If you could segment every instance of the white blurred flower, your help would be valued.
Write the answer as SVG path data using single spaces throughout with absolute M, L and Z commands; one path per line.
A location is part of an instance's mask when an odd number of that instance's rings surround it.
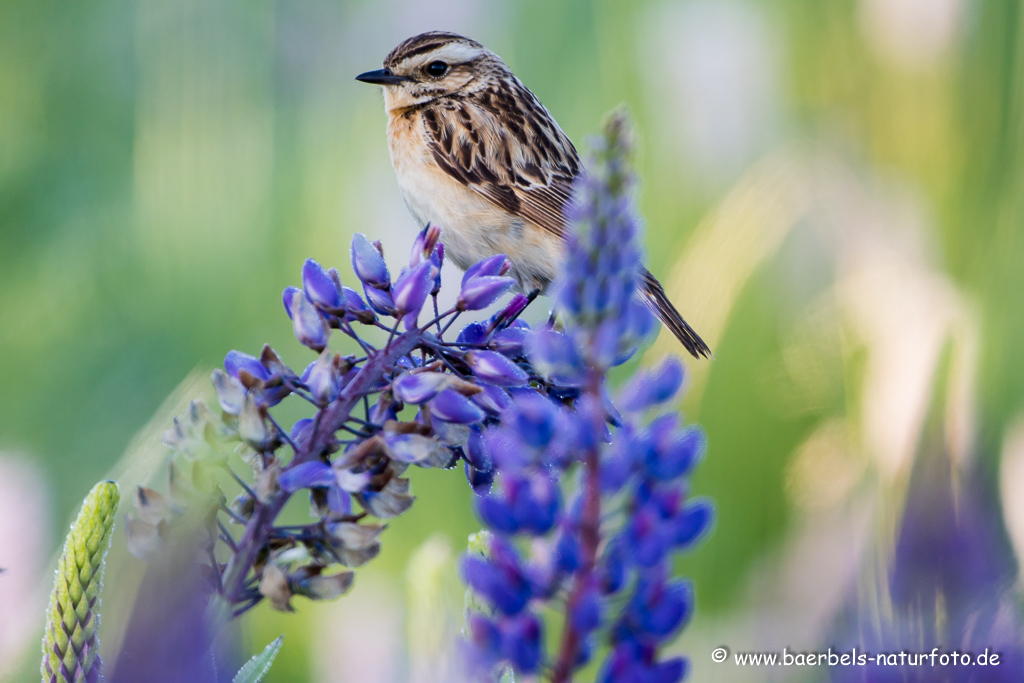
M 658 124 L 659 134 L 671 135 L 692 167 L 695 179 L 707 182 L 711 191 L 720 189 L 722 184 L 730 182 L 762 151 L 777 121 L 780 98 L 776 43 L 768 17 L 755 4 L 731 0 L 694 0 L 686 3 L 665 3 L 655 7 L 642 27 L 644 39 L 639 41 L 647 94 L 653 104 L 652 110 L 663 118 Z
M 878 56 L 895 66 L 911 71 L 925 68 L 947 53 L 963 24 L 964 0 L 861 0 L 860 9 L 861 26 L 867 40 Z
M 26 458 L 0 453 L 0 568 L 4 569 L 0 577 L 0 680 L 15 673 L 30 642 L 38 647 L 45 616 L 47 583 L 52 582 L 52 575 L 46 567 L 48 558 L 50 521 L 47 490 L 39 469 Z

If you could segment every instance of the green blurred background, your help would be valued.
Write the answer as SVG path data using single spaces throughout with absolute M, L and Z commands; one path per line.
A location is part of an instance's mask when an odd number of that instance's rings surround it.
M 478 39 L 503 57 L 579 144 L 597 130 L 606 111 L 625 101 L 640 131 L 641 198 L 651 270 L 664 279 L 680 309 L 713 346 L 716 361 L 694 365 L 684 414 L 707 428 L 711 447 L 692 489 L 715 498 L 720 516 L 714 537 L 678 567 L 696 580 L 700 614 L 674 648 L 693 655 L 698 681 L 710 675 L 709 646 L 725 643 L 734 649 L 817 645 L 840 604 L 884 562 L 929 405 L 940 399 L 944 450 L 959 471 L 978 472 L 1001 502 L 1008 538 L 1022 547 L 1020 411 L 1024 397 L 1024 45 L 1024 13 L 1018 0 L 642 0 L 621 1 L 403 0 L 97 0 L 87 3 L 5 0 L 0 5 L 0 476 L 0 567 L 0 677 L 33 681 L 43 593 L 61 530 L 95 480 L 158 460 L 153 437 L 131 440 L 142 429 L 158 434 L 174 411 L 165 401 L 194 368 L 209 369 L 232 347 L 254 353 L 268 341 L 296 366 L 306 362 L 278 299 L 308 255 L 348 273 L 347 244 L 356 230 L 383 240 L 390 262 L 403 258 L 416 227 L 401 202 L 388 160 L 380 93 L 354 81 L 402 39 L 424 30 L 450 29 Z M 418 504 L 385 535 L 383 555 L 358 575 L 356 592 L 339 603 L 282 616 L 260 609 L 248 623 L 251 648 L 288 633 L 273 681 L 430 680 L 422 630 L 437 610 L 458 610 L 458 587 L 438 588 L 448 607 L 410 603 L 405 576 L 412 554 L 434 533 L 418 561 L 445 568 L 476 528 L 462 473 L 422 471 L 412 478 Z M 721 669 L 716 680 L 764 680 L 755 673 Z M 664 335 L 643 360 L 650 362 L 674 347 Z M 933 380 L 942 371 L 952 380 L 937 399 Z M 116 632 L 116 613 L 103 626 Z

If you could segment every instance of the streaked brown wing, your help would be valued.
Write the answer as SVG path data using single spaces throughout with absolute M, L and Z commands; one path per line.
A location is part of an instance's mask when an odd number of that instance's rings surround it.
M 427 107 L 421 113 L 428 136 L 432 154 L 439 167 L 454 178 L 509 212 L 521 216 L 561 237 L 565 235 L 564 210 L 571 197 L 573 180 L 580 170 L 579 157 L 572 144 L 532 93 L 520 85 L 516 88 L 487 90 L 469 97 L 444 99 Z

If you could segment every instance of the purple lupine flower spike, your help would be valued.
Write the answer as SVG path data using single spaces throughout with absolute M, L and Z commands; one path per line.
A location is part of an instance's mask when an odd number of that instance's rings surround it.
M 675 683 L 686 673 L 683 659 L 659 657 L 659 648 L 692 614 L 692 590 L 688 584 L 668 577 L 672 552 L 694 545 L 712 525 L 713 508 L 708 501 L 687 502 L 685 479 L 704 454 L 704 435 L 698 428 L 682 426 L 673 412 L 640 423 L 637 417 L 672 400 L 683 383 L 682 365 L 670 360 L 654 371 L 640 374 L 622 391 L 622 413 L 612 403 L 605 385 L 608 369 L 628 358 L 651 330 L 633 302 L 640 256 L 636 238 L 639 230 L 630 195 L 631 180 L 624 162 L 628 140 L 620 117 L 610 123 L 591 174 L 578 181 L 563 277 L 552 286 L 557 312 L 565 324 L 564 332 L 507 325 L 526 302 L 516 300 L 492 319 L 493 330 L 477 322 L 466 327 L 456 343 L 470 347 L 460 357 L 479 382 L 508 385 L 509 404 L 497 411 L 497 419 L 468 438 L 467 474 L 473 482 L 484 462 L 489 475 L 475 506 L 492 539 L 463 562 L 463 575 L 475 594 L 493 610 L 492 615 L 471 615 L 469 635 L 481 674 L 505 663 L 525 674 L 543 668 L 553 683 L 565 683 L 606 645 L 609 654 L 600 667 L 601 681 L 637 680 Z M 556 597 L 565 614 L 557 652 L 548 653 L 537 633 L 542 624 L 537 608 Z M 500 277 L 497 258 L 466 272 L 460 305 L 477 282 Z M 564 502 L 557 482 L 577 482 Z M 518 577 L 530 577 L 521 591 Z

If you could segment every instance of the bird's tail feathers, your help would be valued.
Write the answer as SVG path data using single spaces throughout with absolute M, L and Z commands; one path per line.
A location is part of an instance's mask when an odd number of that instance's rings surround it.
M 639 295 L 646 305 L 650 307 L 660 320 L 673 334 L 688 352 L 696 358 L 714 358 L 708 346 L 684 319 L 668 298 L 661 284 L 646 268 L 641 268 L 639 275 Z

